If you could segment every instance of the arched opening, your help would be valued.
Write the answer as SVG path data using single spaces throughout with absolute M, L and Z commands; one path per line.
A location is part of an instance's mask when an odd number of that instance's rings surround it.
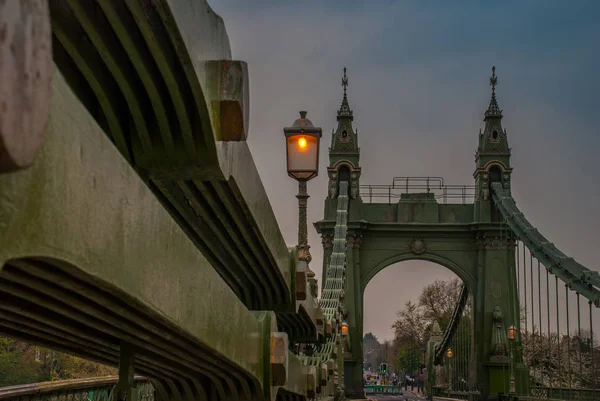
M 350 170 L 347 165 L 343 165 L 339 167 L 338 172 L 339 182 L 344 182 L 342 181 L 350 182 Z
M 427 348 L 429 340 L 436 340 L 436 321 L 442 334 L 449 325 L 463 284 L 462 279 L 449 269 L 437 263 L 421 260 L 411 260 L 390 265 L 377 273 L 367 284 L 363 294 L 363 380 L 365 386 L 383 384 L 403 386 L 412 384 L 415 390 L 426 385 Z M 470 305 L 469 303 L 457 327 L 457 341 L 451 344 L 456 359 L 449 363 L 443 362 L 454 370 L 454 377 L 448 375 L 449 370 L 447 366 L 437 368 L 435 381 L 451 381 L 457 389 L 468 382 L 469 363 L 471 355 L 471 330 Z M 381 363 L 387 363 L 387 370 L 383 373 Z
M 498 182 L 502 182 L 502 171 L 498 165 L 492 165 L 488 171 L 489 177 L 490 195 L 492 192 L 492 184 Z M 498 222 L 502 221 L 502 216 L 500 211 L 493 202 L 491 210 L 491 218 L 493 222 Z
M 494 165 L 489 168 L 488 174 L 489 172 L 489 179 L 490 185 L 495 182 L 501 182 L 501 178 L 502 172 L 499 166 L 495 165 Z

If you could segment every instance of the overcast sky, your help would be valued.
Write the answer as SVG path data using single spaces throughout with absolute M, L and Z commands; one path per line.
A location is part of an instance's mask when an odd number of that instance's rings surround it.
M 389 184 L 394 176 L 444 176 L 446 183 L 472 184 L 477 137 L 490 96 L 489 78 L 493 64 L 499 77 L 497 95 L 512 152 L 513 194 L 520 208 L 534 225 L 563 251 L 591 269 L 600 270 L 596 252 L 600 238 L 600 168 L 598 164 L 600 148 L 600 80 L 598 74 L 600 63 L 600 2 L 596 0 L 478 2 L 474 1 L 310 0 L 211 0 L 210 5 L 224 19 L 235 59 L 248 61 L 250 78 L 250 125 L 249 144 L 286 241 L 295 245 L 297 232 L 297 184 L 286 175 L 283 127 L 291 125 L 301 110 L 308 110 L 308 117 L 324 130 L 320 176 L 309 182 L 309 221 L 321 220 L 327 189 L 325 168 L 328 163 L 327 149 L 342 95 L 340 83 L 343 66 L 348 68 L 349 83 L 348 94 L 360 140 L 362 172 L 361 184 Z M 437 278 L 446 279 L 453 276 L 446 268 L 423 262 L 405 262 L 386 269 L 373 279 L 366 291 L 365 331 L 371 331 L 381 339 L 394 337 L 390 325 L 404 301 L 418 297 L 422 287 Z M 311 226 L 309 236 L 314 263 L 310 266 L 321 277 L 321 241 Z

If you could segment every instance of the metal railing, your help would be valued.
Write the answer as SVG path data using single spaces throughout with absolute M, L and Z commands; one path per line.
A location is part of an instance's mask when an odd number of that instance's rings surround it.
M 44 382 L 4 387 L 0 387 L 0 401 L 107 401 L 111 400 L 113 387 L 118 383 L 118 376 L 106 376 L 101 377 Z M 154 401 L 154 388 L 146 378 L 140 376 L 136 376 L 135 381 L 137 385 L 137 401 Z
M 434 199 L 440 203 L 444 204 L 449 203 L 467 204 L 473 202 L 476 198 L 476 185 L 445 185 L 442 177 L 395 177 L 391 185 L 361 185 L 359 188 L 360 197 L 366 202 L 371 203 L 386 203 L 390 204 L 399 200 L 403 194 L 411 194 L 422 193 L 433 194 Z
M 372 386 L 366 385 L 368 386 L 364 386 L 365 394 L 403 394 L 403 391 L 401 386 L 378 385 L 374 385 Z
M 459 400 L 478 401 L 480 397 L 481 393 L 476 390 L 472 391 L 460 390 L 450 390 L 446 387 L 442 386 L 434 386 L 432 390 L 432 394 L 435 399 L 455 400 Z

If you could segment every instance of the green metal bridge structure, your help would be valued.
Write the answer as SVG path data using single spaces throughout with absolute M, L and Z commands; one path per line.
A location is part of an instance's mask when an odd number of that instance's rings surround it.
M 0 2 L 0 282 L 0 334 L 119 368 L 119 376 L 31 384 L 0 389 L 0 400 L 288 400 L 365 398 L 362 377 L 363 297 L 365 287 L 378 272 L 397 262 L 423 259 L 447 267 L 464 281 L 450 324 L 442 331 L 436 321 L 425 353 L 427 395 L 476 400 L 509 399 L 600 400 L 593 316 L 600 303 L 600 276 L 561 252 L 533 227 L 517 207 L 511 191 L 511 151 L 495 92 L 497 79 L 493 70 L 491 98 L 478 139 L 473 186 L 447 186 L 441 178 L 397 177 L 391 185 L 361 185 L 360 149 L 346 90 L 348 80 L 344 72 L 344 94 L 330 148 L 329 187 L 322 220 L 314 223 L 323 240 L 324 255 L 321 288 L 309 267 L 305 244 L 286 246 L 247 144 L 249 113 L 248 68 L 245 62 L 233 60 L 224 22 L 204 0 L 35 0 Z M 294 127 L 313 126 L 303 114 Z

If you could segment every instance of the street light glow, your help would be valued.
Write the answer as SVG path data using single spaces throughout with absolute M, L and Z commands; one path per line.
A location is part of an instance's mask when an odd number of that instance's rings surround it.
M 304 137 L 300 137 L 298 140 L 298 146 L 302 149 L 306 148 L 307 144 L 306 138 Z
M 513 326 L 512 326 L 508 328 L 508 336 L 509 341 L 513 341 L 516 340 L 518 332 L 516 328 Z
M 341 332 L 342 336 L 347 336 L 349 332 L 349 327 L 347 322 L 345 321 L 344 321 L 341 326 Z

